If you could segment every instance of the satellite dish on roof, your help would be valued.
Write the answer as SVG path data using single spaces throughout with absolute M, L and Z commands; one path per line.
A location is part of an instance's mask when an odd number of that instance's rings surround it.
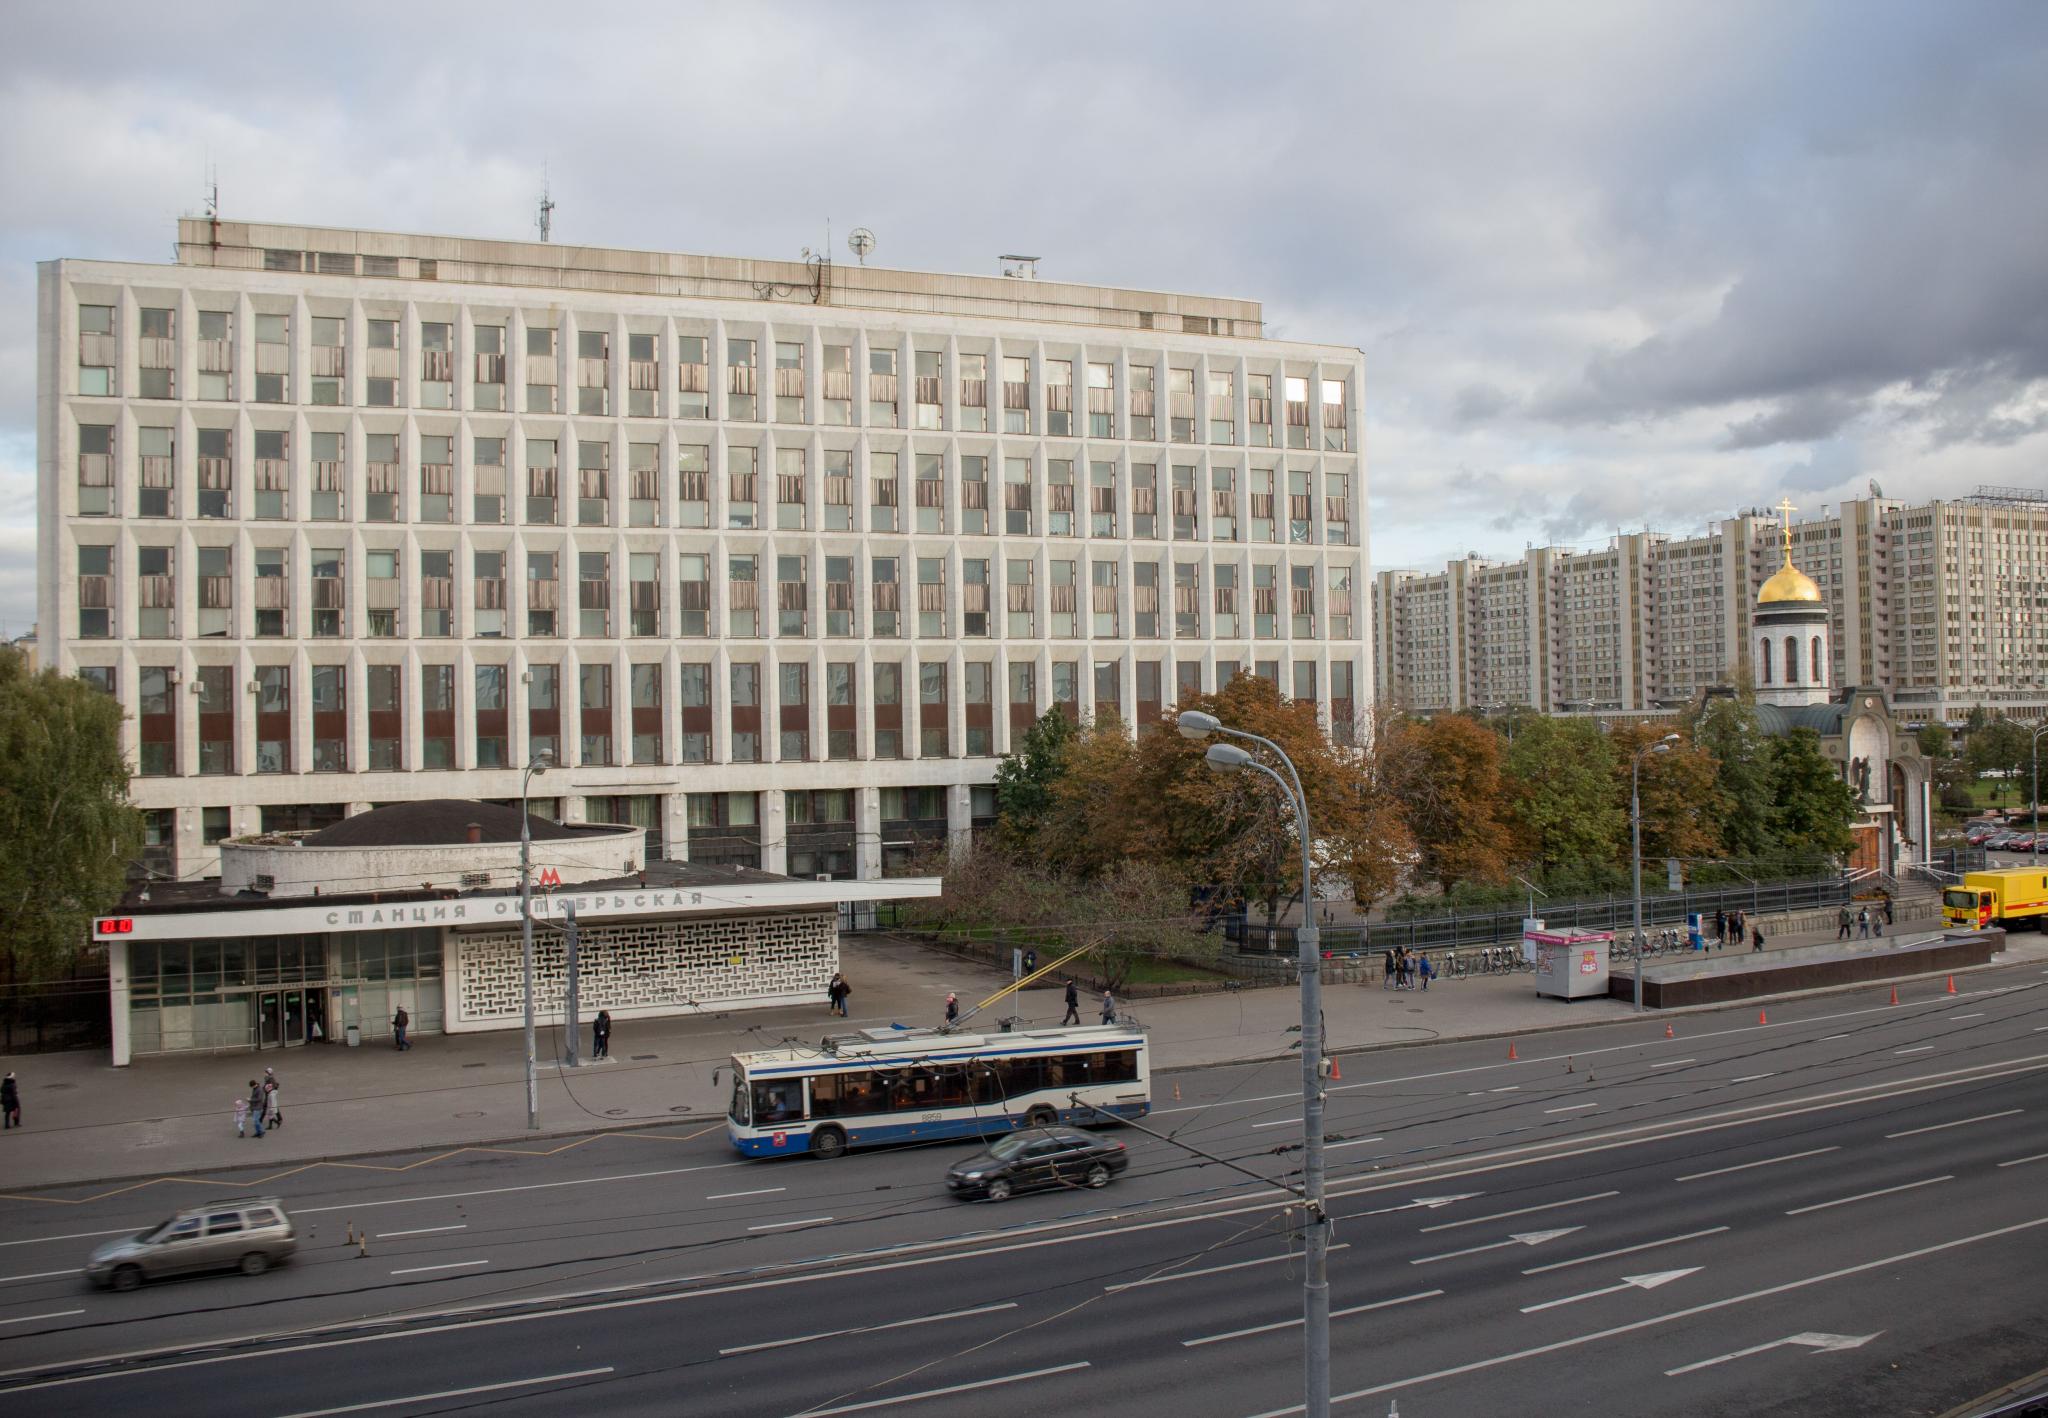
M 1876 480 L 1873 478 L 1868 480 L 1868 484 L 1869 490 L 1873 498 L 1882 499 L 1884 495 L 1880 486 Z
M 848 246 L 863 266 L 866 255 L 875 248 L 876 239 L 872 231 L 864 227 L 857 227 L 848 235 Z

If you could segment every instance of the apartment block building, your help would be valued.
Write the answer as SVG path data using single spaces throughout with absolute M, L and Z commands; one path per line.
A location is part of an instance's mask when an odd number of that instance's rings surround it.
M 514 799 L 524 766 L 545 753 L 558 767 L 532 781 L 537 812 L 646 829 L 649 856 L 839 878 L 873 878 L 992 819 L 995 760 L 1046 707 L 1153 728 L 1176 696 L 1252 672 L 1317 705 L 1342 737 L 1366 708 L 1366 520 L 1358 350 L 1266 338 L 1258 302 L 1064 283 L 198 219 L 181 221 L 175 265 L 57 259 L 39 268 L 39 612 L 44 660 L 120 698 L 155 872 L 186 879 L 216 872 L 219 841 L 256 831 L 313 830 L 374 805 L 434 798 Z
M 1498 563 L 1469 558 L 1436 573 L 1382 571 L 1374 583 L 1375 692 L 1383 702 L 1413 712 L 1530 706 L 1554 713 L 1651 716 L 1689 704 L 1706 688 L 1754 677 L 1746 634 L 1756 593 L 1781 562 L 1779 522 L 1751 510 L 1685 539 L 1650 533 L 1624 534 L 1598 549 L 1540 548 Z M 1828 612 L 1831 683 L 1884 689 L 1896 713 L 1907 719 L 1959 721 L 1975 706 L 2025 718 L 2048 713 L 2048 492 L 1988 488 L 1969 498 L 1912 504 L 1872 496 L 1791 524 L 1792 555 L 1817 584 Z

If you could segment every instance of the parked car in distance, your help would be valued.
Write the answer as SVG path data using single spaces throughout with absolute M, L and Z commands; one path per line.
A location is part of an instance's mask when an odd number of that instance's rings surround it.
M 2002 850 L 2005 844 L 2017 834 L 2008 829 L 2001 829 L 1985 839 L 1982 844 L 1988 850 Z
M 175 1275 L 234 1269 L 254 1276 L 290 1258 L 297 1245 L 293 1226 L 277 1198 L 242 1198 L 189 1208 L 135 1235 L 106 1242 L 93 1251 L 84 1272 L 95 1285 L 130 1291 L 146 1280 Z
M 1128 1153 L 1123 1143 L 1104 1139 L 1069 1128 L 1025 1128 L 1001 1137 L 988 1150 L 953 1165 L 948 1171 L 947 1186 L 954 1195 L 1002 1201 L 1016 1192 L 1059 1186 L 1101 1187 L 1128 1167 Z

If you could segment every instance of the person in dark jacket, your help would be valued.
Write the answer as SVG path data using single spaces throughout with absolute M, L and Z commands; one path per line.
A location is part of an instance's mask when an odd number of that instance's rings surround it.
M 599 1059 L 608 1058 L 608 1050 L 612 1027 L 612 1021 L 608 1010 L 601 1010 L 594 1021 L 592 1038 L 593 1044 L 592 1056 Z
M 6 1129 L 18 1128 L 22 1126 L 19 1086 L 15 1074 L 9 1071 L 0 1082 L 0 1119 Z
M 1078 989 L 1075 981 L 1070 978 L 1066 981 L 1064 997 L 1065 1013 L 1061 1022 L 1064 1025 L 1078 1025 L 1080 1021 L 1078 1006 Z
M 252 1078 L 249 1082 L 248 1111 L 255 1137 L 261 1139 L 265 1134 L 265 1117 L 267 1110 L 267 1100 L 262 1085 Z
M 945 1022 L 949 1027 L 957 1022 L 959 1015 L 959 1008 L 956 994 L 949 992 L 945 1005 Z
M 410 1018 L 404 1007 L 400 1006 L 396 1011 L 393 1021 L 395 1048 L 401 1051 L 409 1049 L 411 1046 L 407 1038 L 407 1033 L 410 1023 Z
M 1764 949 L 1765 937 L 1760 925 L 1752 926 L 1752 952 L 1760 952 Z

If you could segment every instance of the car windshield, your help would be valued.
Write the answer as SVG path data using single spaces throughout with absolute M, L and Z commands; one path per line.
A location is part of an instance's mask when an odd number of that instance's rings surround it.
M 1943 896 L 1944 904 L 1953 909 L 1968 911 L 1976 909 L 1976 893 L 1968 889 L 1951 888 L 1944 891 Z
M 1041 1139 L 1044 1134 L 1034 1131 L 1014 1132 L 999 1139 L 990 1146 L 989 1154 L 1001 1160 L 1008 1160 L 1020 1154 L 1024 1148 Z
M 175 1214 L 158 1225 L 137 1233 L 136 1239 L 147 1242 L 161 1240 L 168 1236 L 181 1218 Z

